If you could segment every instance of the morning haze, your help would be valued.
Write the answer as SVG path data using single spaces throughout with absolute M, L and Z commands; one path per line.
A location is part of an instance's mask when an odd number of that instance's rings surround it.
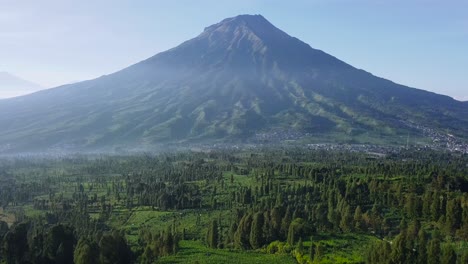
M 391 5 L 378 1 L 237 1 L 233 3 L 214 1 L 100 1 L 96 3 L 64 1 L 14 2 L 0 9 L 1 58 L 6 70 L 0 72 L 0 94 L 5 98 L 0 100 L 0 264 L 254 263 L 259 264 L 380 263 L 468 264 L 468 103 L 452 98 L 465 96 L 466 77 L 459 68 L 466 66 L 465 36 L 463 4 L 415 1 L 410 4 L 394 0 Z

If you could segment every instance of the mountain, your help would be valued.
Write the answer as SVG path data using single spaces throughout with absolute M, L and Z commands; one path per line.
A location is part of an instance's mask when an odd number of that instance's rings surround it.
M 423 137 L 422 130 L 427 129 L 466 138 L 468 134 L 468 105 L 445 96 L 397 84 L 356 68 L 281 31 L 260 15 L 239 15 L 208 27 L 198 36 L 175 47 L 115 73 L 92 80 L 63 86 L 12 99 L 0 101 L 0 145 L 7 149 L 88 148 L 118 146 L 137 146 L 171 142 L 255 142 L 259 140 L 298 138 L 315 141 L 401 143 L 401 136 Z
M 43 89 L 40 85 L 34 83 L 20 78 L 13 75 L 7 72 L 0 72 L 0 98 L 6 98 L 13 97 L 30 93 Z

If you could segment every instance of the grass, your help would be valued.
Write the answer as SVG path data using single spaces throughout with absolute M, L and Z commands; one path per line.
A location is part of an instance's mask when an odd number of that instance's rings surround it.
M 178 263 L 204 263 L 208 264 L 213 263 L 213 264 L 224 263 L 266 263 L 276 264 L 274 263 L 283 264 L 292 264 L 297 262 L 289 255 L 285 254 L 267 254 L 255 251 L 240 251 L 225 249 L 212 249 L 208 248 L 199 241 L 180 241 L 180 250 L 176 255 L 160 258 L 157 263 L 175 264 Z
M 378 238 L 369 235 L 353 234 L 329 234 L 325 233 L 313 237 L 314 243 L 320 242 L 324 247 L 325 255 L 320 259 L 320 263 L 362 263 L 363 259 L 363 250 L 373 241 L 378 240 Z M 308 250 L 311 243 L 312 242 L 308 241 L 304 243 L 304 248 Z
M 233 175 L 234 185 L 235 186 L 241 185 L 242 186 L 250 186 L 254 184 L 255 184 L 255 182 L 254 177 L 247 175 L 242 175 L 236 174 L 230 171 L 225 171 L 227 172 L 223 172 L 223 177 L 225 181 L 228 185 L 229 187 L 231 179 L 231 175 Z

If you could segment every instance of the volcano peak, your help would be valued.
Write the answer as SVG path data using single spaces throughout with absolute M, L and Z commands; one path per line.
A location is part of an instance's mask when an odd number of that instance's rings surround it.
M 208 27 L 199 35 L 175 47 L 106 77 L 65 86 L 14 99 L 0 101 L 0 144 L 17 144 L 16 148 L 47 147 L 73 144 L 87 147 L 162 143 L 169 142 L 226 140 L 231 141 L 256 141 L 259 134 L 288 134 L 292 130 L 299 135 L 313 135 L 317 138 L 329 139 L 329 135 L 337 135 L 341 139 L 371 138 L 371 143 L 386 137 L 393 143 L 403 135 L 414 132 L 415 124 L 437 130 L 442 127 L 454 135 L 464 138 L 468 135 L 468 108 L 466 104 L 438 95 L 396 84 L 356 68 L 287 34 L 273 25 L 261 15 L 239 15 L 222 21 Z

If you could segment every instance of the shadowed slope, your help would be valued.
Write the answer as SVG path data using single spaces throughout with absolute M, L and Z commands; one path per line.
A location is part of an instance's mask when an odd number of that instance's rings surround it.
M 11 144 L 18 148 L 39 148 L 68 145 L 75 147 L 87 147 L 146 144 L 165 142 L 206 140 L 241 141 L 250 139 L 257 132 L 266 132 L 274 130 L 292 130 L 318 135 L 333 133 L 351 136 L 365 134 L 371 137 L 396 136 L 413 131 L 406 123 L 410 122 L 447 131 L 460 136 L 466 136 L 468 129 L 468 106 L 449 97 L 399 85 L 353 67 L 288 35 L 271 24 L 262 16 L 241 15 L 208 27 L 198 36 L 176 47 L 113 74 L 92 80 L 60 87 L 18 98 L 0 101 L 0 144 Z

